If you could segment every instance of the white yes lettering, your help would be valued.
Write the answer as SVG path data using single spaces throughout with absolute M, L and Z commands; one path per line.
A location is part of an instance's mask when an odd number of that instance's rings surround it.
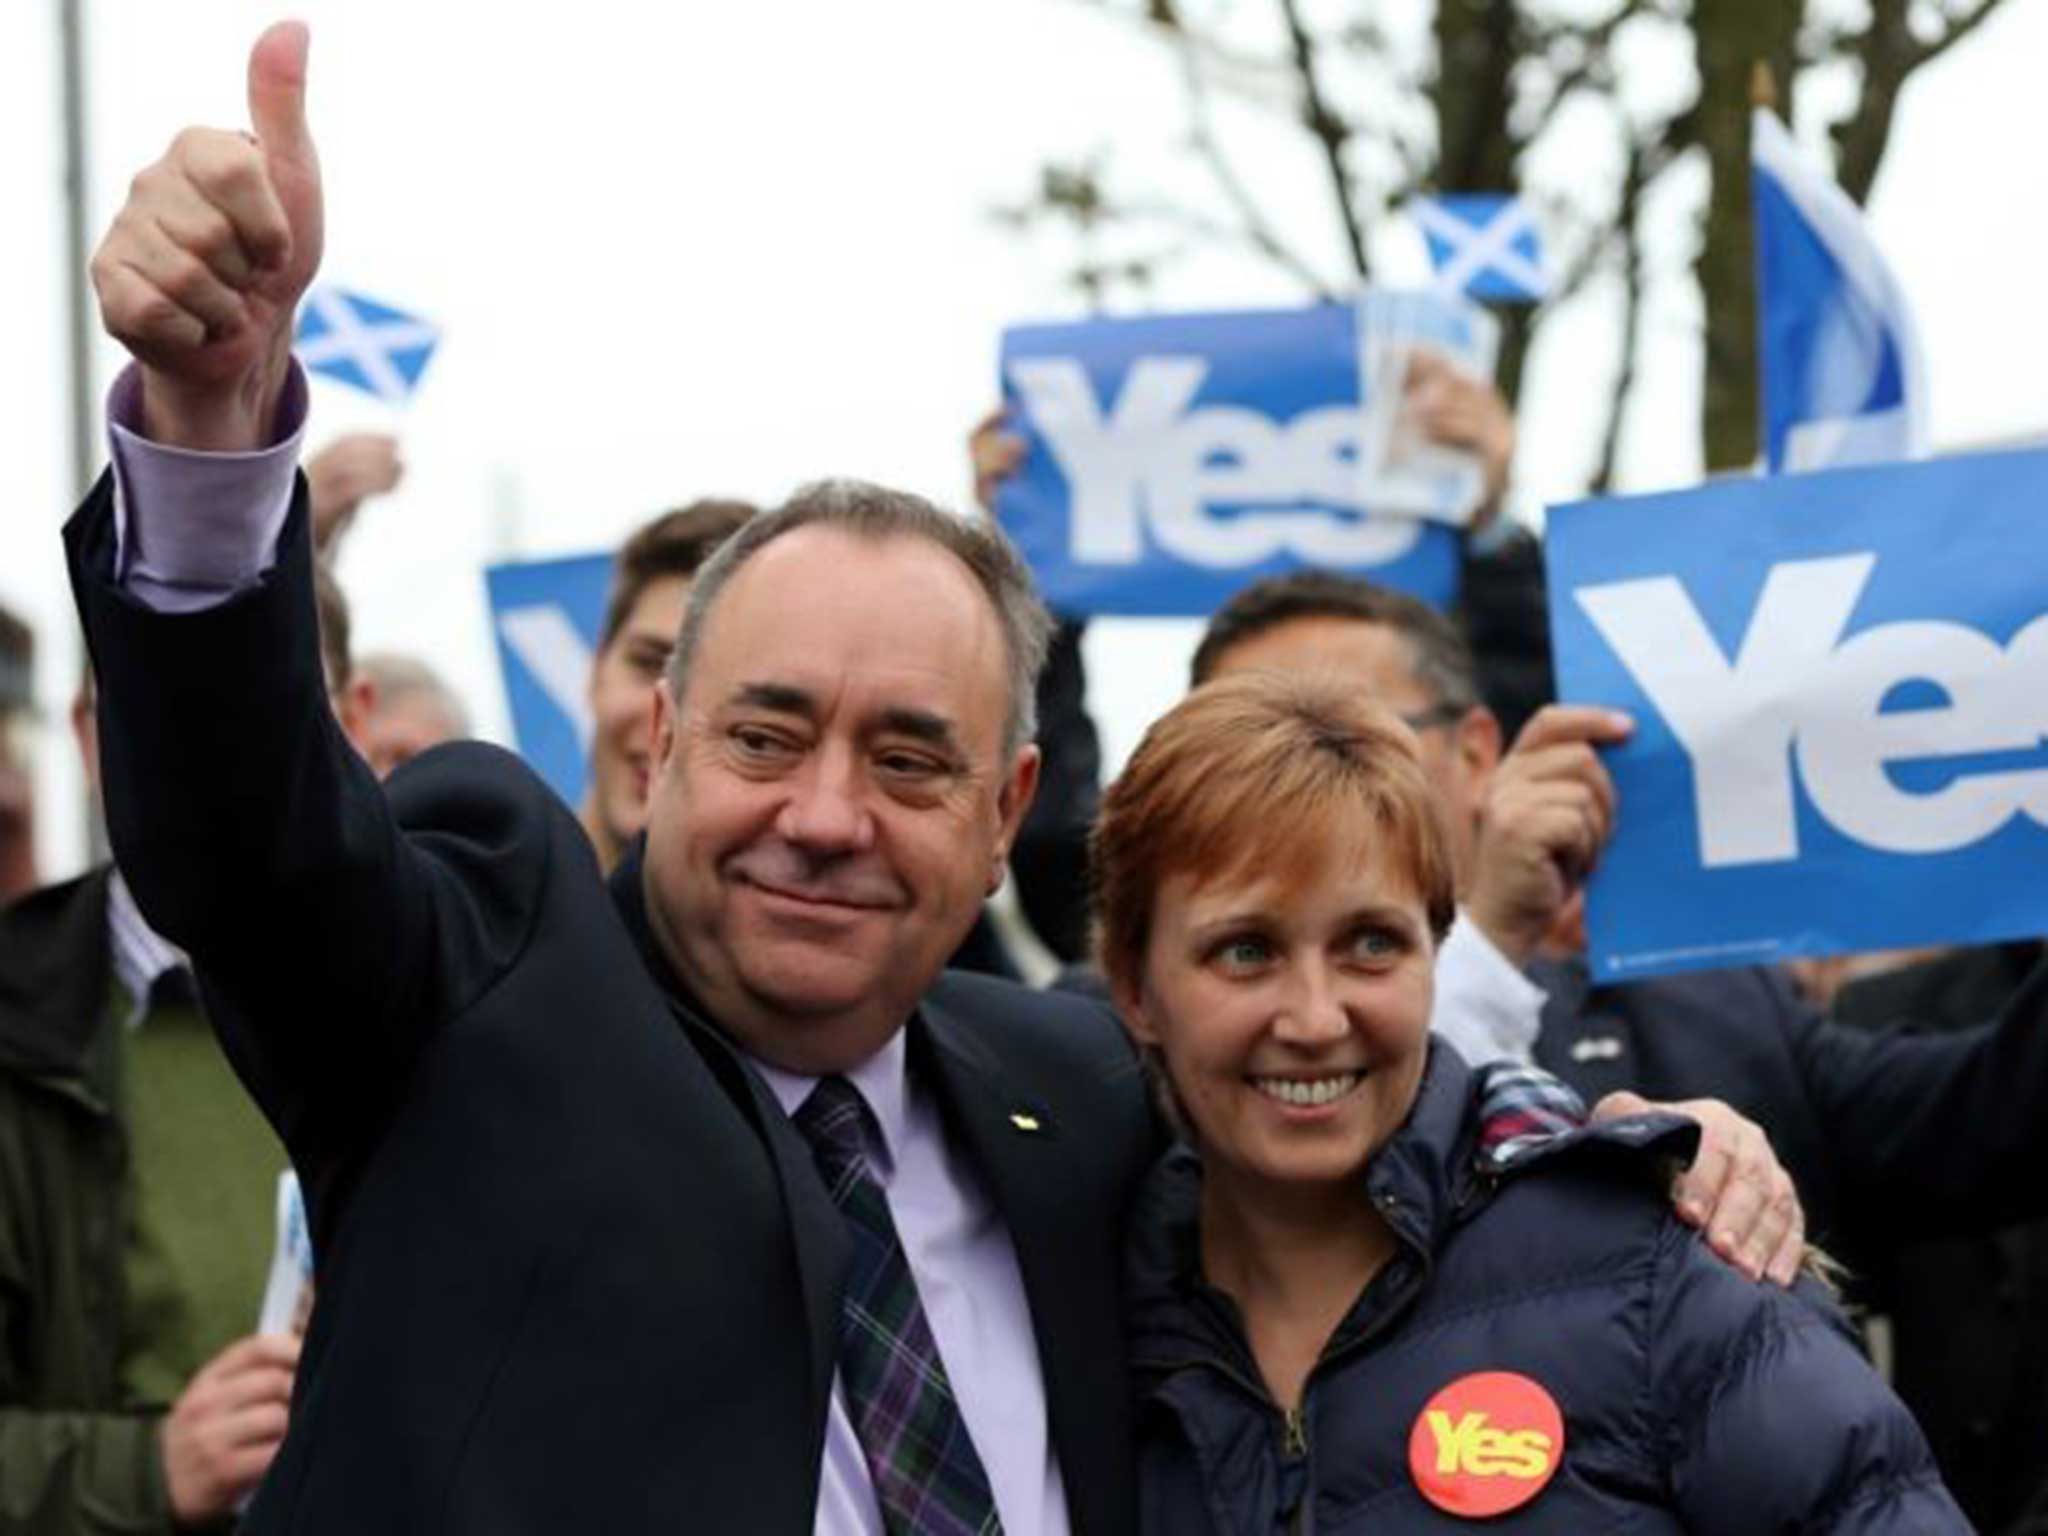
M 1408 519 L 1333 514 L 1332 506 L 1362 514 L 1357 456 L 1361 418 L 1356 406 L 1335 406 L 1306 411 L 1285 424 L 1241 406 L 1190 407 L 1209 371 L 1201 357 L 1161 356 L 1137 360 L 1110 410 L 1102 411 L 1082 362 L 1072 358 L 1016 359 L 1008 364 L 1008 375 L 1069 483 L 1072 499 L 1070 550 L 1076 562 L 1128 566 L 1144 558 L 1147 531 L 1160 548 L 1185 561 L 1218 569 L 1252 565 L 1286 552 L 1313 563 L 1380 565 L 1405 555 L 1420 536 L 1420 525 Z M 1218 505 L 1241 509 L 1220 517 L 1210 510 Z
M 1577 589 L 1574 598 L 1665 719 L 1693 763 L 1702 863 L 1714 867 L 1791 859 L 1799 854 L 1794 769 L 1818 812 L 1846 836 L 1885 852 L 1946 852 L 1981 841 L 2021 812 L 2048 827 L 2048 766 L 1955 771 L 1939 789 L 1913 793 L 1894 783 L 1888 764 L 2002 752 L 2038 756 L 2048 733 L 2048 613 L 2026 625 L 2005 648 L 1963 623 L 1927 620 L 1887 623 L 1841 638 L 1877 560 L 1873 553 L 1780 563 L 1771 569 L 1733 662 L 1725 656 L 1677 579 L 1661 577 Z M 1888 696 L 1907 683 L 1931 684 L 1945 699 L 1936 706 L 1883 709 Z

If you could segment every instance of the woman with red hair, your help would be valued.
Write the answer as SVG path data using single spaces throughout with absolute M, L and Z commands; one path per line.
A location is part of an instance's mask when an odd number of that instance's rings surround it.
M 1392 714 L 1318 679 L 1250 674 L 1201 687 L 1154 726 L 1105 800 L 1094 843 L 1101 958 L 1116 1000 L 1186 1141 L 1153 1175 L 1137 1210 L 1130 1250 L 1130 1335 L 1141 1398 L 1141 1478 L 1146 1530 L 1164 1535 L 1455 1529 L 1480 1516 L 1516 1531 L 1967 1532 L 1914 1422 L 1858 1354 L 1825 1286 L 1810 1274 L 1791 1292 L 1750 1281 L 1712 1256 L 1662 1198 L 1671 1160 L 1691 1153 L 1691 1123 L 1657 1115 L 1578 1128 L 1560 1086 L 1522 1068 L 1473 1070 L 1428 1032 L 1434 954 L 1453 917 L 1451 862 L 1438 809 L 1407 728 Z

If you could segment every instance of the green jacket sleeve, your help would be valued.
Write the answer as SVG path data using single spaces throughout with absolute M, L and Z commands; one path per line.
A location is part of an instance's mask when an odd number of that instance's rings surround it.
M 173 1527 L 164 1486 L 158 1434 L 162 1415 L 52 1411 L 0 1406 L 0 1531 L 31 1536 L 129 1536 L 133 1533 L 170 1533 Z

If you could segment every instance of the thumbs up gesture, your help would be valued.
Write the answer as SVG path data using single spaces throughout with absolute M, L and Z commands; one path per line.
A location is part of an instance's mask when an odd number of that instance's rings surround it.
M 269 28 L 251 50 L 248 89 L 252 134 L 192 127 L 179 134 L 163 157 L 140 173 L 94 257 L 91 270 L 105 328 L 137 359 L 142 371 L 144 431 L 151 439 L 184 448 L 241 452 L 267 444 L 287 372 L 296 305 L 317 270 L 322 246 L 322 198 L 317 158 L 304 115 L 308 35 L 303 24 L 285 21 Z

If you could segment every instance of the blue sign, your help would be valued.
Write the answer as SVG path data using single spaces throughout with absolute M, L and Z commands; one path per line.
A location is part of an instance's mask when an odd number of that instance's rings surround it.
M 1348 304 L 1307 309 L 1168 316 L 1020 327 L 1002 333 L 1003 398 L 1030 454 L 997 494 L 996 515 L 1029 561 L 1051 606 L 1070 614 L 1205 615 L 1257 579 L 1312 564 L 1350 571 L 1444 604 L 1457 593 L 1457 536 L 1442 526 L 1367 511 L 1360 451 L 1364 431 L 1358 319 Z
M 2048 553 L 2048 451 L 1718 483 L 1696 491 L 1556 508 L 1548 521 L 1550 604 L 1561 697 L 1627 709 L 1638 722 L 1633 739 L 1606 755 L 1619 795 L 1618 827 L 1587 891 L 1592 971 L 1601 979 L 1910 945 L 1993 941 L 2048 933 Z
M 409 401 L 440 339 L 440 330 L 429 321 L 356 293 L 335 287 L 315 287 L 306 293 L 297 323 L 294 349 L 304 367 L 398 406 Z
M 485 575 L 492 620 L 518 751 L 572 808 L 584 795 L 593 726 L 588 701 L 588 687 L 613 565 L 608 554 L 487 567 Z

